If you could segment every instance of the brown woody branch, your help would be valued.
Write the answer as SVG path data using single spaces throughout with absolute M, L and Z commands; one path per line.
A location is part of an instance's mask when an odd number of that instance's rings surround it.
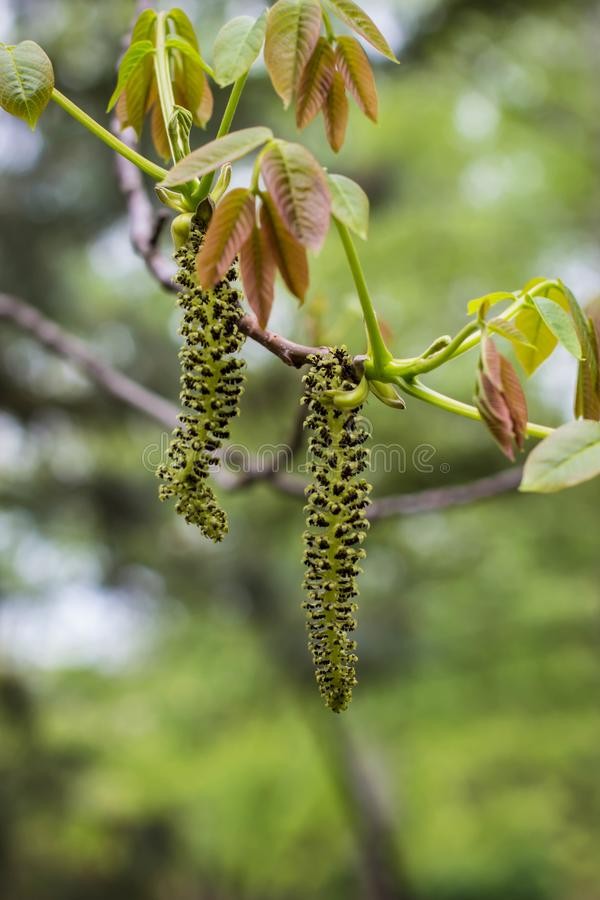
M 0 318 L 11 322 L 33 337 L 42 345 L 77 365 L 90 379 L 110 395 L 169 429 L 175 426 L 178 410 L 175 405 L 98 359 L 83 341 L 67 332 L 32 306 L 10 295 L 0 294 Z M 420 514 L 472 503 L 515 490 L 520 481 L 521 469 L 515 468 L 467 484 L 387 497 L 374 502 L 368 515 L 372 522 L 396 516 Z M 267 482 L 280 492 L 292 496 L 303 497 L 305 484 L 301 478 L 278 470 L 277 460 L 273 459 L 270 466 L 261 466 L 256 459 L 240 475 L 222 470 L 214 474 L 221 487 L 231 490 L 247 487 L 258 482 Z M 299 411 L 288 446 L 293 454 L 300 449 L 302 442 L 303 412 Z

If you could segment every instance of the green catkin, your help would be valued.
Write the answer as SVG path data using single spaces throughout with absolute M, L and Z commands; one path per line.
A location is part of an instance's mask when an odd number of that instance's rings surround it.
M 179 267 L 176 279 L 181 288 L 177 300 L 184 313 L 180 332 L 185 340 L 179 354 L 181 365 L 181 402 L 187 411 L 179 416 L 179 425 L 173 433 L 166 465 L 160 467 L 156 475 L 164 481 L 159 490 L 160 500 L 176 498 L 176 510 L 188 523 L 197 525 L 205 536 L 215 542 L 221 542 L 228 531 L 228 519 L 218 502 L 208 481 L 210 470 L 217 463 L 216 454 L 224 440 L 228 439 L 230 422 L 239 412 L 239 402 L 244 383 L 244 364 L 237 356 L 246 338 L 239 328 L 241 316 L 240 295 L 235 286 L 238 276 L 237 265 L 233 266 L 223 279 L 210 290 L 200 289 L 196 276 L 196 258 L 206 232 L 206 223 L 193 219 L 188 240 L 176 251 L 175 258 Z
M 306 611 L 309 646 L 314 662 L 317 683 L 327 706 L 338 714 L 347 708 L 352 698 L 352 690 L 356 683 L 356 643 L 348 636 L 356 629 L 357 576 L 361 573 L 360 562 L 365 556 L 362 544 L 369 527 L 366 515 L 371 487 L 361 475 L 367 467 L 368 452 L 364 446 L 368 433 L 359 427 L 358 418 L 362 407 L 340 411 L 324 397 L 324 391 L 353 390 L 357 382 L 353 361 L 345 348 L 338 348 L 321 357 L 312 357 L 312 369 L 304 376 L 305 394 L 303 400 L 310 410 L 305 423 L 311 432 L 308 453 L 312 482 L 306 490 L 307 504 L 305 508 L 307 528 L 304 534 L 306 573 L 304 583 L 307 599 L 303 605 Z

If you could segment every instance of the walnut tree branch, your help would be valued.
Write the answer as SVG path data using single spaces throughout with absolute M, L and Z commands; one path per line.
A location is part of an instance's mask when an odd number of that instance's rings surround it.
M 175 426 L 178 410 L 175 405 L 98 359 L 85 343 L 69 333 L 29 304 L 10 295 L 0 294 L 0 318 L 11 322 L 34 338 L 42 345 L 75 364 L 108 394 L 147 416 L 170 430 Z M 369 515 L 372 522 L 400 515 L 415 515 L 472 503 L 515 490 L 520 481 L 521 468 L 514 468 L 467 484 L 381 498 L 373 503 Z M 303 497 L 305 484 L 302 478 L 277 469 L 276 460 L 269 466 L 262 467 L 257 460 L 251 462 L 247 470 L 238 475 L 225 471 L 214 473 L 221 487 L 234 490 L 262 481 L 268 482 L 277 491 L 292 496 Z M 300 448 L 301 440 L 302 410 L 294 424 L 294 432 L 290 441 L 291 452 Z

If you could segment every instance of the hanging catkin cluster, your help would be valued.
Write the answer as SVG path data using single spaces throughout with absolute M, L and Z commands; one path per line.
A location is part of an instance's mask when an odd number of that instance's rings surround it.
M 313 366 L 304 378 L 305 390 L 304 402 L 310 408 L 306 423 L 311 432 L 309 447 L 309 463 L 313 481 L 307 489 L 307 529 L 304 533 L 306 574 L 305 578 L 307 623 L 310 650 L 314 661 L 318 686 L 327 705 L 335 712 L 341 712 L 349 706 L 356 681 L 356 644 L 349 636 L 356 628 L 357 577 L 361 571 L 359 564 L 366 554 L 361 546 L 369 526 L 366 515 L 371 487 L 361 476 L 367 465 L 368 452 L 363 445 L 369 435 L 357 425 L 361 407 L 349 410 L 339 410 L 329 400 L 324 392 L 355 389 L 356 379 L 352 359 L 344 348 L 331 351 L 327 356 L 312 358 Z
M 180 426 L 174 431 L 168 454 L 168 462 L 157 473 L 164 483 L 160 487 L 160 499 L 176 498 L 176 510 L 188 523 L 197 525 L 206 537 L 216 542 L 222 541 L 228 530 L 228 518 L 219 505 L 208 481 L 210 468 L 215 465 L 217 452 L 229 435 L 229 421 L 237 415 L 244 381 L 244 363 L 236 356 L 245 341 L 239 326 L 241 315 L 240 296 L 234 285 L 238 275 L 236 265 L 210 290 L 200 289 L 196 276 L 196 259 L 206 231 L 206 225 L 196 219 L 192 223 L 188 242 L 174 255 L 178 264 L 177 283 L 182 287 L 177 299 L 184 312 L 181 330 L 184 342 L 179 354 L 182 369 L 180 399 L 187 412 L 179 416 Z

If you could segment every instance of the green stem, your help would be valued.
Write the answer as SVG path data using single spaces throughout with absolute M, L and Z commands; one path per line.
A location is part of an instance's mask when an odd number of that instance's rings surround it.
M 416 381 L 406 380 L 399 378 L 395 381 L 403 391 L 429 404 L 466 418 L 477 421 L 481 421 L 481 415 L 475 407 L 442 394 Z M 549 427 L 528 422 L 526 431 L 529 437 L 544 439 L 553 433 L 554 429 Z
M 432 371 L 439 367 L 460 353 L 464 352 L 463 348 L 466 341 L 477 331 L 477 340 L 480 340 L 481 335 L 478 324 L 474 322 L 468 322 L 447 346 L 430 356 L 413 361 L 393 360 L 386 368 L 386 372 L 403 377 L 411 377 Z
M 167 25 L 167 12 L 160 12 L 157 19 L 156 32 L 156 51 L 154 55 L 154 65 L 161 111 L 173 162 L 177 163 L 177 156 L 170 131 L 170 124 L 175 108 L 175 103 L 168 52 L 166 47 Z
M 113 150 L 131 162 L 143 172 L 148 175 L 156 181 L 162 181 L 167 174 L 166 170 L 146 158 L 125 144 L 109 131 L 103 127 L 68 98 L 54 88 L 51 98 L 65 111 Z
M 229 133 L 233 120 L 249 74 L 248 71 L 235 82 L 232 89 L 215 139 L 221 138 Z M 197 194 L 199 203 L 206 198 L 210 192 L 213 183 L 214 173 L 209 173 L 201 179 Z
M 335 42 L 336 37 L 331 21 L 330 17 L 327 11 L 323 7 L 322 11 L 323 21 L 325 28 L 328 41 L 331 43 Z
M 365 277 L 352 237 L 348 229 L 344 224 L 334 217 L 335 221 L 357 291 L 370 344 L 371 366 L 367 365 L 367 373 L 368 377 L 377 380 L 383 375 L 386 367 L 393 358 L 384 341 Z

